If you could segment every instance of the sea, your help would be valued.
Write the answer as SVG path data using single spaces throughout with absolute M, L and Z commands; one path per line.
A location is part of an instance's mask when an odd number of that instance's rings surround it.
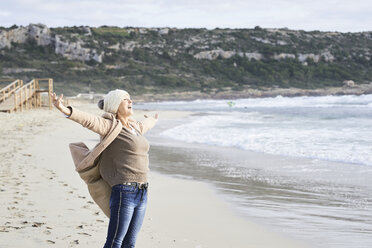
M 263 225 L 268 228 L 320 248 L 368 248 L 372 247 L 372 95 L 346 95 L 344 96 L 314 96 L 237 99 L 180 101 L 168 101 L 134 104 L 135 109 L 152 110 L 175 110 L 192 112 L 189 116 L 177 119 L 159 126 L 158 131 L 150 135 L 151 143 L 150 158 L 162 166 L 152 168 L 156 171 L 180 177 L 209 182 L 238 214 Z

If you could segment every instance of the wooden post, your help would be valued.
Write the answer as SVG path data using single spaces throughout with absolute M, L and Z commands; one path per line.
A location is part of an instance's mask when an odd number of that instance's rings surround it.
M 33 92 L 32 91 L 34 83 L 32 84 L 31 85 L 29 89 L 29 104 L 31 110 L 32 108 L 32 102 Z
M 32 83 L 29 89 L 29 94 L 30 98 L 29 99 L 29 104 L 31 110 L 32 108 L 32 98 L 33 96 L 32 91 L 33 85 Z
M 2 101 L 5 101 L 5 96 L 7 93 L 5 89 L 2 95 Z M 9 90 L 9 89 L 8 88 L 8 90 Z
M 37 97 L 36 86 L 34 89 L 34 107 L 37 108 L 38 107 L 37 104 Z
M 24 111 L 25 109 L 25 102 L 24 104 L 25 100 L 25 96 L 24 89 L 23 87 L 21 90 L 21 94 L 22 98 L 21 96 L 21 102 L 22 106 L 21 111 Z
M 35 94 L 36 96 L 35 84 L 33 84 L 33 89 L 31 103 L 32 101 L 33 108 L 36 108 L 35 103 Z
M 22 89 L 23 93 L 23 100 L 24 106 L 23 104 L 24 110 L 27 110 L 27 100 L 26 96 L 27 90 L 26 92 L 27 87 L 26 87 Z
M 25 110 L 28 110 L 28 106 L 29 108 L 28 103 L 28 90 L 27 92 L 28 87 L 27 85 L 24 89 L 25 93 Z
M 36 94 L 35 92 L 36 99 L 35 97 L 36 101 L 36 107 L 39 107 L 39 101 L 38 100 L 39 92 L 37 92 Z M 36 78 L 35 83 L 35 91 L 38 91 L 39 90 L 38 81 Z
M 37 107 L 41 107 L 41 96 L 39 91 L 37 94 Z M 40 90 L 39 80 L 37 78 L 36 82 L 36 86 L 37 90 Z
M 32 89 L 34 84 L 34 80 L 33 83 L 30 85 L 29 90 L 29 100 L 28 98 L 29 106 L 30 108 L 28 109 L 32 109 L 32 95 L 33 97 Z
M 15 93 L 14 96 L 14 106 L 16 112 L 17 110 L 17 93 Z
M 18 104 L 21 104 L 20 105 L 20 111 L 22 111 L 22 93 L 20 89 L 19 91 L 19 103 L 18 102 L 18 96 L 17 99 L 17 107 L 18 109 Z M 19 80 L 18 83 L 19 81 L 19 89 L 22 88 L 23 84 L 23 80 Z
M 48 88 L 49 104 L 49 108 L 51 111 L 52 107 L 52 100 L 53 84 L 53 79 L 48 79 Z
M 40 93 L 38 94 L 39 100 L 39 107 L 42 107 L 42 103 L 41 94 Z M 38 86 L 40 91 L 40 85 L 38 81 Z
M 34 108 L 36 108 L 36 84 L 35 82 L 33 96 L 33 100 Z
M 22 91 L 20 88 L 19 93 L 19 97 L 20 95 L 19 100 L 19 110 L 21 113 L 23 109 L 23 105 L 22 102 L 23 104 L 22 99 Z
M 32 92 L 30 92 L 31 90 L 31 84 L 30 87 L 27 87 L 29 88 L 25 90 L 28 90 L 28 95 L 27 99 L 28 109 L 31 109 L 31 105 L 30 107 L 31 101 L 30 100 L 32 96 L 30 93 Z
M 23 91 L 24 91 L 23 87 L 21 90 L 21 112 L 23 112 L 25 107 L 24 100 L 25 96 L 23 95 L 25 95 Z
M 22 112 L 23 107 L 22 100 L 22 89 L 19 90 L 20 98 L 20 111 Z

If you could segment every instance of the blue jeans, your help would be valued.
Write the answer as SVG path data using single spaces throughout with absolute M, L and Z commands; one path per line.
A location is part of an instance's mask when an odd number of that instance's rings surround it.
M 119 184 L 112 187 L 112 191 L 110 199 L 110 218 L 106 242 L 103 248 L 131 248 L 135 247 L 135 243 L 139 232 L 142 225 L 145 214 L 147 203 L 147 189 L 140 189 L 136 186 L 124 185 Z

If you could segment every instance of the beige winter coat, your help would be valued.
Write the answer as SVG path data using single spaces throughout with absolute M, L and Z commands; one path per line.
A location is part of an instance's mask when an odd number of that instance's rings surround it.
M 90 114 L 79 110 L 73 107 L 69 106 L 72 112 L 68 118 L 97 133 L 100 135 L 100 141 L 91 151 L 83 142 L 73 143 L 69 144 L 70 149 L 76 169 L 82 179 L 84 180 L 88 187 L 89 192 L 93 199 L 106 215 L 108 218 L 110 215 L 109 201 L 111 193 L 111 188 L 107 182 L 102 179 L 97 165 L 100 159 L 100 155 L 105 149 L 118 135 L 122 129 L 122 125 L 120 121 L 116 119 L 114 115 L 110 113 L 106 113 L 101 116 Z M 155 125 L 157 119 L 150 117 L 141 122 L 138 122 L 133 119 L 130 119 L 130 124 L 138 131 L 143 134 L 145 133 Z

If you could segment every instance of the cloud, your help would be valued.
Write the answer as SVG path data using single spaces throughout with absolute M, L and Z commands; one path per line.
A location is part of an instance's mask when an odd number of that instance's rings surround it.
M 209 0 L 205 1 L 195 0 L 112 0 L 108 2 L 100 0 L 35 0 L 31 1 L 23 0 L 3 0 L 0 15 L 0 24 L 10 26 L 14 24 L 25 25 L 32 23 L 44 23 L 49 26 L 78 26 L 82 25 L 97 26 L 105 25 L 155 27 L 176 27 L 183 28 L 187 27 L 226 28 L 251 28 L 258 25 L 262 27 L 273 28 L 287 27 L 291 29 L 353 31 L 372 30 L 372 1 L 324 0 L 301 1 L 297 0 L 264 0 L 260 1 L 246 0 Z M 9 18 L 9 16 L 17 16 L 17 18 Z

